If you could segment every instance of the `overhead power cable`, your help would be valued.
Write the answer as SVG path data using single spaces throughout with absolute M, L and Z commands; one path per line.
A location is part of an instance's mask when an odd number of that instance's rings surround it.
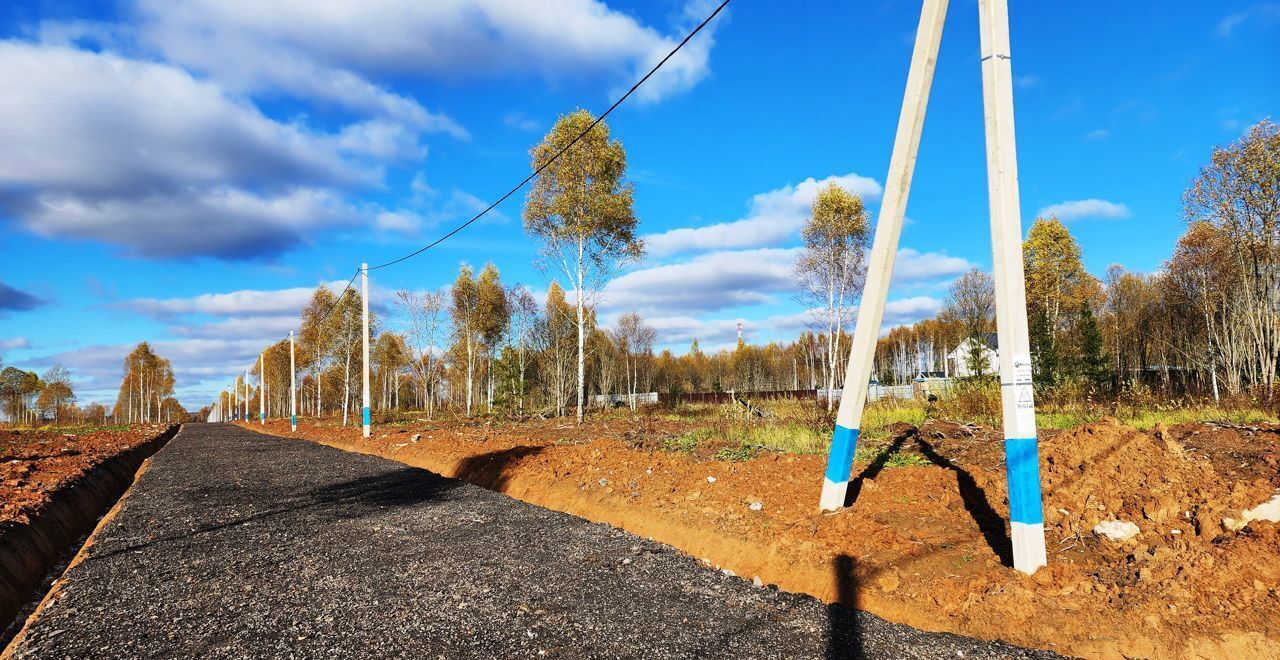
M 688 33 L 681 41 L 587 127 L 545 162 L 487 207 L 469 219 L 434 241 L 412 252 L 388 262 L 369 267 L 369 271 L 381 269 L 403 262 L 431 249 L 442 243 L 477 221 L 508 199 L 531 181 L 579 142 L 647 81 L 725 8 L 732 0 L 723 0 L 711 13 Z M 347 284 L 334 301 L 319 323 L 324 323 L 338 307 L 346 293 L 352 289 L 352 284 L 360 272 L 358 268 Z
M 531 181 L 590 132 L 618 107 L 723 10 L 731 0 L 724 0 L 719 5 L 661 60 L 587 127 L 569 143 L 556 152 L 553 156 L 491 204 L 468 220 L 464 222 L 436 240 L 412 252 L 388 262 L 369 267 L 371 271 L 394 265 L 412 258 L 442 243 L 477 221 L 502 203 Z

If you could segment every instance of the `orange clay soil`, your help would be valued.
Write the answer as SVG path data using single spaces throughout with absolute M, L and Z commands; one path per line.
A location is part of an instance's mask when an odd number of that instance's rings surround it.
M 515 423 L 447 422 L 375 427 L 374 438 L 361 439 L 358 430 L 304 424 L 297 435 L 339 448 L 375 454 L 497 490 L 528 502 L 617 526 L 671 545 L 740 576 L 864 609 L 896 622 L 1089 657 L 1280 657 L 1280 527 L 1258 520 L 1235 532 L 1222 522 L 1268 499 L 1280 485 L 1280 430 L 1225 428 L 1191 423 L 1146 434 L 1110 420 L 1044 435 L 1040 447 L 1049 565 L 1028 577 L 1008 567 L 1007 499 L 1002 446 L 997 431 L 942 422 L 897 427 L 886 451 L 918 457 L 923 465 L 856 461 L 856 503 L 834 515 L 815 515 L 826 457 L 769 453 L 739 463 L 649 449 L 629 433 L 636 425 L 614 419 L 583 425 L 551 420 Z M 1090 532 L 1099 521 L 1133 521 L 1142 531 L 1132 540 L 1116 543 Z M 659 422 L 645 434 L 679 431 L 680 424 Z M 270 422 L 264 431 L 289 436 L 288 423 Z
M 102 430 L 84 433 L 44 430 L 20 431 L 0 429 L 0 526 L 13 523 L 26 525 L 32 514 L 49 501 L 50 495 L 60 489 L 72 486 L 95 466 L 153 440 L 170 425 L 139 425 L 125 431 Z

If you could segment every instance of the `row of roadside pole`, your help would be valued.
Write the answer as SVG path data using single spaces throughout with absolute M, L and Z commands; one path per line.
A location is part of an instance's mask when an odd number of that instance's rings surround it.
M 212 405 L 208 421 L 214 422 L 250 420 L 250 409 L 249 369 L 245 369 L 242 375 L 227 392 L 219 394 L 219 398 Z M 368 281 L 368 266 L 365 262 L 360 269 L 362 297 L 362 432 L 364 437 L 371 437 L 370 380 L 370 347 Z M 294 331 L 289 331 L 290 363 L 289 390 L 291 431 L 297 432 L 297 389 L 295 335 Z M 259 406 L 257 418 L 261 424 L 265 425 L 267 414 L 266 397 L 267 389 L 265 365 L 265 353 L 260 353 L 258 362 L 259 384 Z
M 1022 263 L 1021 227 L 1013 119 L 1012 82 L 1007 0 L 979 0 L 982 75 L 990 213 L 996 299 L 1000 378 L 1014 568 L 1030 574 L 1046 563 L 1031 366 Z M 879 211 L 869 264 L 820 499 L 820 510 L 833 511 L 845 506 L 869 378 L 902 227 L 947 8 L 948 0 L 924 0 L 882 203 Z M 368 265 L 362 263 L 363 321 L 363 366 L 362 409 L 363 437 L 371 436 L 370 402 Z M 246 369 L 242 397 L 235 388 L 215 405 L 211 421 L 249 419 L 249 394 Z M 292 428 L 296 432 L 296 382 L 291 331 L 290 407 Z M 265 383 L 260 383 L 259 420 L 265 425 Z

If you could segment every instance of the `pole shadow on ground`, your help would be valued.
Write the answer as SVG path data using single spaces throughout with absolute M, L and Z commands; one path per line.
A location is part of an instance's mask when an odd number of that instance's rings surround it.
M 864 470 L 851 482 L 847 490 L 844 505 L 846 507 L 852 506 L 856 500 L 866 480 L 874 480 L 884 468 L 888 461 L 904 444 L 909 434 L 904 434 L 897 437 L 889 447 L 877 454 Z
M 864 658 L 865 654 L 856 604 L 857 600 L 857 577 L 855 573 L 856 563 L 853 557 L 842 554 L 833 559 L 833 578 L 835 583 L 837 602 L 827 605 L 827 614 L 829 626 L 826 651 L 823 657 L 827 660 L 854 660 Z
M 916 433 L 915 438 L 918 449 L 933 464 L 955 473 L 963 504 L 975 522 L 991 550 L 996 554 L 1003 565 L 1012 567 L 1012 543 L 1007 531 L 1005 517 L 999 514 L 990 503 L 983 488 L 978 485 L 972 474 L 955 464 L 939 453 L 936 447 Z

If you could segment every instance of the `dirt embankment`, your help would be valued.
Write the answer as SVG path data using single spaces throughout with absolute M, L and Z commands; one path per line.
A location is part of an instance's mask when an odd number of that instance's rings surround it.
M 623 439 L 627 427 L 616 422 L 574 425 L 550 420 L 500 427 L 451 423 L 375 429 L 375 437 L 363 440 L 356 430 L 302 425 L 299 435 L 340 448 L 376 454 L 482 485 L 539 505 L 607 523 L 665 542 L 739 575 L 871 611 L 895 622 L 1090 657 L 1280 657 L 1280 527 L 1259 520 L 1240 527 L 1242 511 L 1267 500 L 1280 486 L 1280 431 L 1190 424 L 1146 434 L 1108 420 L 1044 437 L 1040 447 L 1050 565 L 1028 577 L 1009 568 L 1008 512 L 1002 446 L 996 432 L 934 421 L 919 429 L 902 427 L 887 450 L 854 466 L 853 505 L 833 515 L 815 515 L 825 457 L 769 454 L 742 462 L 711 461 L 683 454 L 632 449 Z M 1114 542 L 1091 531 L 1101 521 L 1133 522 L 1140 531 L 1131 539 Z M 286 423 L 271 423 L 265 431 L 289 436 Z
M 0 431 L 0 642 L 16 629 L 14 618 L 31 602 L 51 571 L 75 552 L 79 540 L 91 531 L 99 517 L 109 509 L 127 489 L 144 460 L 165 444 L 179 429 L 178 425 L 137 426 L 127 431 L 100 431 L 79 435 L 47 431 Z

